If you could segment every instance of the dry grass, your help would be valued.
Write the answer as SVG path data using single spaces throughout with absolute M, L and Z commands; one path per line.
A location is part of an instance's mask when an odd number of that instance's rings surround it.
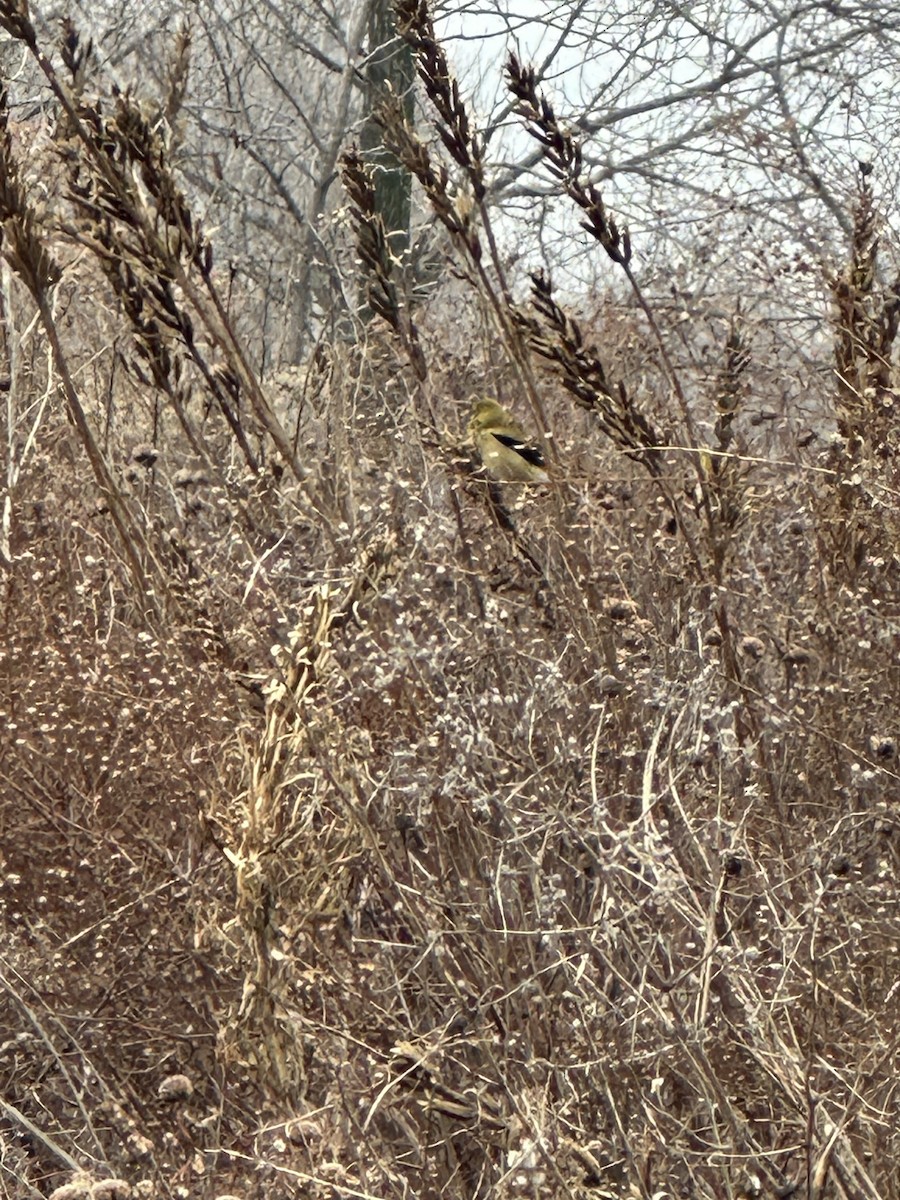
M 371 305 L 395 336 L 369 328 L 357 346 L 326 345 L 279 389 L 259 381 L 221 302 L 211 246 L 170 173 L 161 132 L 131 101 L 87 96 L 86 57 L 68 28 L 60 166 L 70 196 L 37 213 L 15 179 L 26 146 L 7 136 L 3 211 L 8 379 L 0 756 L 4 946 L 0 966 L 0 1174 L 6 1195 L 76 1197 L 517 1197 L 897 1197 L 898 953 L 898 529 L 890 422 L 897 295 L 876 285 L 871 194 L 862 179 L 855 247 L 833 290 L 838 387 L 812 399 L 837 413 L 838 433 L 823 453 L 793 441 L 777 395 L 761 394 L 752 327 L 735 317 L 704 382 L 664 354 L 670 332 L 639 295 L 632 312 L 577 322 L 536 277 L 533 312 L 514 303 L 491 237 L 478 148 L 423 9 L 402 10 L 456 179 L 393 113 L 383 115 L 401 159 L 417 172 L 484 323 L 477 341 L 454 336 L 442 310 L 410 311 L 358 158 L 344 163 Z M 472 393 L 498 392 L 554 433 L 556 483 L 505 489 L 482 479 L 461 439 Z M 599 241 L 630 274 L 628 237 L 578 175 L 577 145 L 521 72 L 516 93 Z M 60 322 L 53 300 L 67 286 L 73 310 L 90 295 L 92 316 Z M 29 45 L 28 14 L 2 3 L 0 25 Z M 658 374 L 634 370 L 633 346 L 659 346 Z M 622 349 L 597 350 L 586 328 L 616 325 Z M 187 68 L 184 42 L 169 104 L 177 105 Z

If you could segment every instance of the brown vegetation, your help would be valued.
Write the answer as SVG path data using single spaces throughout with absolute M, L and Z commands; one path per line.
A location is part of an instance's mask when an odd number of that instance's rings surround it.
M 900 594 L 893 350 L 898 291 L 878 284 L 877 211 L 864 173 L 849 264 L 832 280 L 835 373 L 822 373 L 815 402 L 837 415 L 836 436 L 800 437 L 738 313 L 719 324 L 717 363 L 705 375 L 671 351 L 676 339 L 641 291 L 629 238 L 582 173 L 579 144 L 516 60 L 508 67 L 514 102 L 588 231 L 629 283 L 635 303 L 576 320 L 537 274 L 528 307 L 516 299 L 491 229 L 480 148 L 423 7 L 401 4 L 401 27 L 415 53 L 449 168 L 396 107 L 380 114 L 391 145 L 430 201 L 482 328 L 483 355 L 439 313 L 409 307 L 362 159 L 348 155 L 344 172 L 373 321 L 354 346 L 334 340 L 281 384 L 259 380 L 221 288 L 212 245 L 177 182 L 165 142 L 186 73 L 187 38 L 159 112 L 126 95 L 92 95 L 85 48 L 65 29 L 65 80 L 41 60 L 56 105 L 56 186 L 40 209 L 24 178 L 31 145 L 5 123 L 0 151 L 7 503 L 3 513 L 3 635 L 0 650 L 0 895 L 0 1180 L 9 1196 L 122 1197 L 667 1197 L 898 1197 L 898 739 Z M 462 441 L 473 395 L 495 394 L 552 435 L 553 482 L 523 489 L 486 481 Z M 26 9 L 2 0 L 0 26 L 39 54 Z

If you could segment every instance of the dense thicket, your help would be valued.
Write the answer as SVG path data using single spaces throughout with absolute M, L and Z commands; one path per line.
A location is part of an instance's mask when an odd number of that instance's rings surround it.
M 868 166 L 856 175 L 846 261 L 808 287 L 821 331 L 805 357 L 787 353 L 770 320 L 743 314 L 740 296 L 696 324 L 683 306 L 657 307 L 641 285 L 640 251 L 585 169 L 585 151 L 526 66 L 508 60 L 509 104 L 616 286 L 571 310 L 540 272 L 526 301 L 492 228 L 484 151 L 424 9 L 402 3 L 398 27 L 415 56 L 431 123 L 412 125 L 398 104 L 378 112 L 388 145 L 410 171 L 443 239 L 444 280 L 412 299 L 377 208 L 371 166 L 349 149 L 341 162 L 355 270 L 344 282 L 364 311 L 292 368 L 268 372 L 241 335 L 241 293 L 172 166 L 169 131 L 187 66 L 171 71 L 168 108 L 102 89 L 74 26 L 43 67 L 52 121 L 5 120 L 0 141 L 4 409 L 3 634 L 0 650 L 0 813 L 4 939 L 0 970 L 0 1180 L 10 1197 L 277 1197 L 850 1197 L 898 1197 L 898 735 L 900 594 L 894 349 L 900 298 L 882 279 L 880 219 Z M 473 397 L 496 394 L 548 441 L 552 483 L 518 488 L 483 477 L 464 435 Z M 39 39 L 25 8 L 2 2 L 0 26 L 35 56 Z

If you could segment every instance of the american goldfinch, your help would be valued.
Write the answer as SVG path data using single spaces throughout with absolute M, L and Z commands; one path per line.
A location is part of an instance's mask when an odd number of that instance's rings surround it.
M 495 401 L 484 399 L 476 404 L 469 428 L 485 469 L 495 478 L 502 481 L 527 482 L 542 482 L 548 480 L 543 451 L 525 432 L 516 420 Z

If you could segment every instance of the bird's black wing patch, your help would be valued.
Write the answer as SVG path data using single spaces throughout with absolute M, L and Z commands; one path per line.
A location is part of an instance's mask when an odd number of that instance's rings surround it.
M 492 431 L 492 436 L 503 445 L 516 453 L 527 462 L 535 467 L 542 468 L 546 465 L 545 457 L 539 446 L 524 442 L 520 439 L 510 435 L 497 433 Z

